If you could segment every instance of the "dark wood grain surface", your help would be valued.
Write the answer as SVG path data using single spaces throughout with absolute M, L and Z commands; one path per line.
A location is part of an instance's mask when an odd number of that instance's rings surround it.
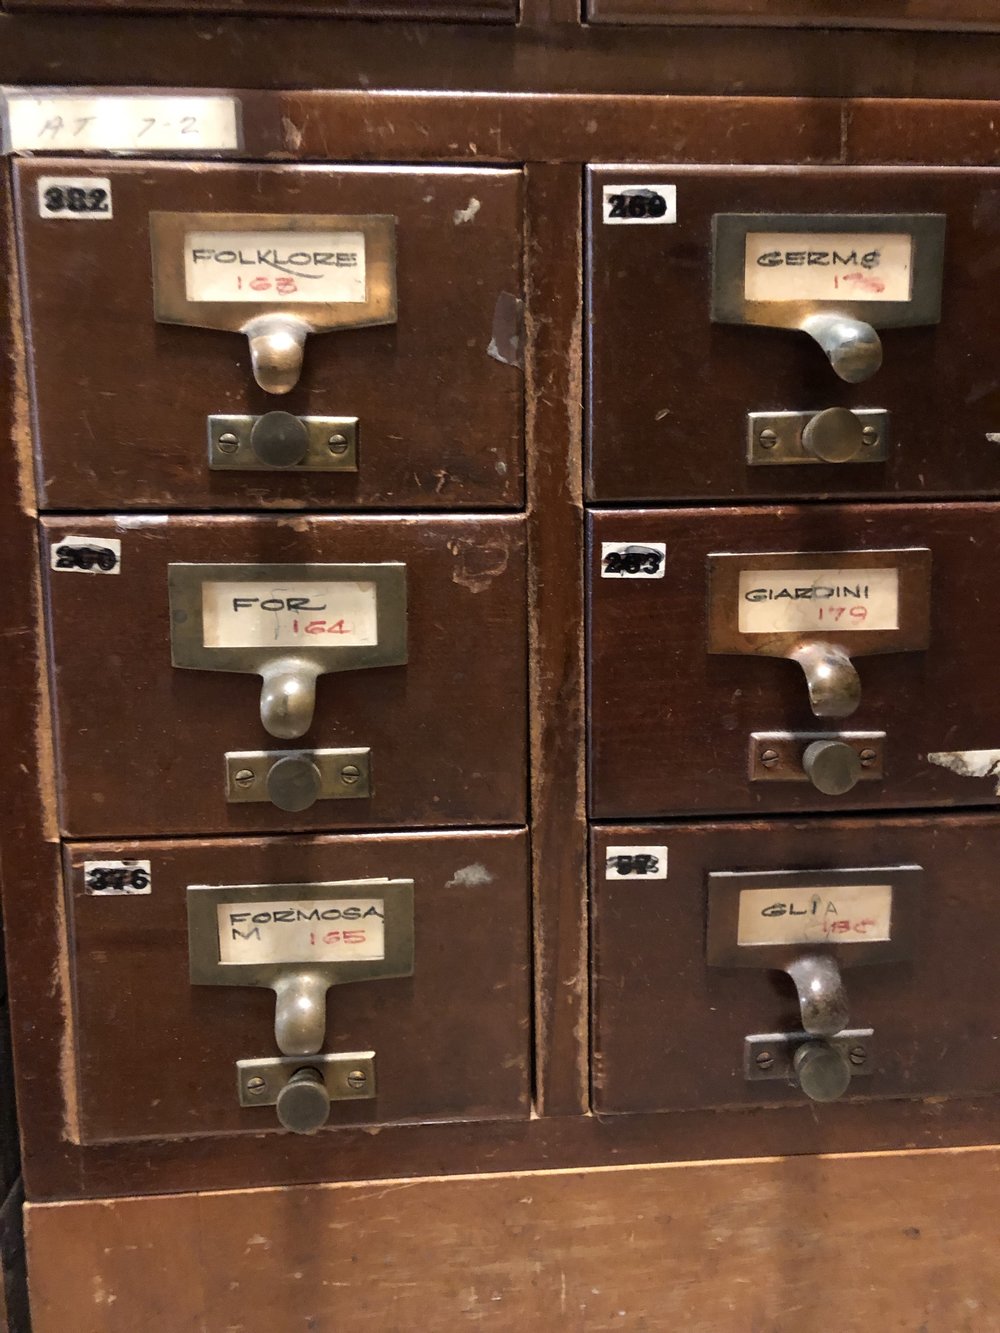
M 526 798 L 526 643 L 523 520 L 515 517 L 437 518 L 156 518 L 44 520 L 43 547 L 67 534 L 121 536 L 122 562 L 119 576 L 49 571 L 53 687 L 56 703 L 63 831 L 77 837 L 262 831 L 523 822 Z M 398 560 L 407 563 L 409 658 L 405 665 L 333 673 L 318 678 L 314 724 L 300 741 L 283 743 L 268 735 L 259 720 L 260 676 L 171 668 L 167 568 L 170 562 L 354 562 Z M 371 748 L 374 792 L 369 800 L 320 801 L 297 817 L 264 803 L 226 804 L 224 757 L 226 751 L 300 749 L 311 746 Z
M 580 372 L 582 300 L 579 172 L 575 167 L 535 165 L 527 173 L 530 224 L 527 255 L 531 339 L 526 367 L 530 436 L 534 441 L 565 440 L 565 449 L 533 448 L 529 457 L 529 500 L 531 799 L 535 950 L 536 1102 L 543 1114 L 574 1114 L 587 1109 L 589 1096 L 586 1053 L 588 951 L 586 913 L 585 711 L 582 624 L 584 607 Z

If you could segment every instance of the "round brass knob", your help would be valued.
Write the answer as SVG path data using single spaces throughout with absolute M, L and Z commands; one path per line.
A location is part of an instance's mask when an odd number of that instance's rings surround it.
M 330 1097 L 322 1078 L 316 1069 L 306 1067 L 296 1071 L 278 1094 L 275 1102 L 278 1119 L 283 1127 L 295 1133 L 306 1134 L 316 1133 L 326 1122 L 329 1115 Z
M 804 771 L 816 789 L 826 795 L 835 796 L 843 795 L 852 789 L 860 779 L 863 767 L 858 753 L 845 742 L 834 740 L 818 740 L 809 744 L 804 751 L 802 761 Z
M 802 433 L 802 446 L 809 455 L 820 461 L 830 463 L 843 463 L 852 461 L 860 455 L 864 446 L 863 423 L 851 410 L 841 407 L 832 407 L 818 413 L 809 420 Z
M 269 799 L 277 808 L 287 812 L 300 812 L 312 806 L 319 797 L 322 786 L 322 777 L 315 763 L 306 756 L 288 756 L 276 762 L 269 771 L 266 780 L 266 788 Z
M 816 1102 L 832 1102 L 843 1096 L 849 1086 L 851 1079 L 850 1067 L 838 1049 L 823 1041 L 808 1041 L 797 1047 L 793 1057 L 793 1068 L 800 1087 L 807 1097 Z
M 298 417 L 284 411 L 271 411 L 259 417 L 251 429 L 250 444 L 258 460 L 271 467 L 286 468 L 302 462 L 308 450 L 309 438 L 307 429 Z

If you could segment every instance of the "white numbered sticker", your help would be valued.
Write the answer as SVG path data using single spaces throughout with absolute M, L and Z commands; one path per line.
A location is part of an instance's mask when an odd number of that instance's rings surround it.
M 109 220 L 113 217 L 111 183 L 108 178 L 94 177 L 42 176 L 37 181 L 38 214 L 45 219 L 66 220 Z
M 121 565 L 121 539 L 93 538 L 78 536 L 66 536 L 54 540 L 50 549 L 50 561 L 52 570 L 102 574 L 119 574 Z
M 774 633 L 827 630 L 850 631 L 890 630 L 898 628 L 899 590 L 898 570 L 894 568 L 854 569 L 771 569 L 741 570 L 739 577 L 739 605 L 738 626 L 740 633 Z
M 664 543 L 636 543 L 602 542 L 601 553 L 601 578 L 664 578 L 666 547 Z
M 676 186 L 671 184 L 620 184 L 603 186 L 603 222 L 608 225 L 629 225 L 672 224 L 676 222 Z
M 891 938 L 892 889 L 890 885 L 853 885 L 828 887 L 821 885 L 781 890 L 766 888 L 747 889 L 740 893 L 738 923 L 738 945 L 745 946 L 826 943 L 857 943 L 887 941 Z
M 151 893 L 151 863 L 147 860 L 109 860 L 105 861 L 87 861 L 83 863 L 84 888 L 87 894 L 97 896 L 128 895 L 143 895 Z
M 217 907 L 220 964 L 293 963 L 382 960 L 385 956 L 384 923 L 384 898 L 264 902 L 241 902 L 221 903 Z
M 185 236 L 184 251 L 186 297 L 189 301 L 259 303 L 263 302 L 362 303 L 366 300 L 365 236 L 360 232 L 318 232 L 304 231 L 246 232 L 191 232 Z
M 747 301 L 821 300 L 899 302 L 911 300 L 913 238 L 907 234 L 829 234 L 749 232 L 746 239 L 745 294 Z
M 202 586 L 203 643 L 205 647 L 236 648 L 263 647 L 288 647 L 300 645 L 361 646 L 378 644 L 377 593 L 375 582 L 266 582 L 205 582 Z
M 668 851 L 666 846 L 611 846 L 606 849 L 605 858 L 605 878 L 609 880 L 628 879 L 663 880 L 667 879 Z
M 85 152 L 233 151 L 240 147 L 237 99 L 227 96 L 189 96 L 108 94 L 93 96 L 59 92 L 37 96 L 30 93 L 8 90 L 2 95 L 4 152 L 76 151 Z

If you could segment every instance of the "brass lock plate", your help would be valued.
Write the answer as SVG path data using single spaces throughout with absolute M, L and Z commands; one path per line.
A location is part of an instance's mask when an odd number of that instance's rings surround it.
M 239 332 L 255 317 L 278 314 L 300 319 L 313 333 L 391 323 L 396 321 L 395 219 L 389 215 L 156 212 L 150 214 L 155 316 L 159 322 Z
M 208 460 L 210 470 L 232 471 L 309 472 L 357 472 L 357 467 L 358 417 L 310 416 L 299 418 L 305 429 L 306 437 L 305 451 L 302 460 L 289 467 L 279 467 L 261 460 L 252 448 L 251 436 L 260 416 L 215 414 L 208 417 Z
M 803 641 L 824 640 L 842 643 L 851 657 L 927 648 L 929 640 L 931 552 L 925 548 L 829 552 L 712 553 L 708 556 L 710 653 L 785 656 Z
M 268 786 L 268 776 L 275 765 L 290 759 L 302 759 L 314 765 L 320 776 L 316 800 L 366 799 L 372 796 L 371 769 L 371 751 L 367 748 L 348 749 L 322 749 L 227 752 L 225 756 L 226 780 L 226 800 L 230 803 L 251 803 L 272 801 Z
M 406 565 L 388 562 L 375 564 L 170 564 L 168 574 L 171 615 L 172 662 L 175 667 L 236 672 L 259 672 L 272 660 L 292 655 L 314 664 L 323 673 L 405 663 L 407 659 L 406 608 Z
M 748 755 L 748 771 L 751 782 L 809 782 L 809 777 L 803 765 L 803 755 L 808 746 L 818 741 L 833 741 L 849 745 L 858 755 L 861 767 L 859 781 L 877 781 L 885 778 L 886 737 L 885 732 L 837 731 L 833 732 L 755 732 L 750 735 Z
M 747 463 L 752 466 L 787 465 L 808 465 L 831 466 L 828 462 L 809 453 L 803 445 L 803 432 L 817 412 L 782 411 L 778 412 L 752 412 L 747 414 Z M 890 439 L 889 413 L 882 409 L 851 409 L 863 429 L 863 441 L 860 453 L 848 462 L 839 466 L 884 462 L 888 458 Z
M 794 1084 L 796 1080 L 793 1062 L 796 1050 L 802 1045 L 815 1039 L 804 1033 L 784 1033 L 756 1034 L 745 1037 L 743 1051 L 743 1070 L 746 1081 L 767 1081 L 780 1080 Z M 870 1075 L 874 1072 L 876 1053 L 873 1028 L 845 1030 L 835 1036 L 822 1038 L 824 1043 L 840 1052 L 850 1069 L 852 1078 Z
M 711 316 L 714 322 L 798 329 L 809 313 L 829 307 L 877 328 L 926 325 L 940 320 L 946 218 L 944 214 L 760 214 L 717 214 L 713 220 L 713 290 Z
M 303 1068 L 315 1069 L 322 1079 L 331 1102 L 373 1099 L 376 1095 L 375 1051 L 272 1057 L 236 1061 L 239 1103 L 241 1107 L 274 1106 L 282 1090 L 297 1071 Z
M 413 880 L 404 879 L 365 879 L 308 884 L 190 885 L 187 889 L 190 979 L 194 985 L 273 986 L 291 973 L 306 972 L 322 978 L 329 985 L 381 978 L 411 976 L 414 967 Z M 297 1057 L 300 1068 L 309 1058 Z
M 818 951 L 832 955 L 841 967 L 895 961 L 914 956 L 923 871 L 918 865 L 840 869 L 744 871 L 715 871 L 708 874 L 708 915 L 706 957 L 710 966 L 782 969 L 805 953 Z

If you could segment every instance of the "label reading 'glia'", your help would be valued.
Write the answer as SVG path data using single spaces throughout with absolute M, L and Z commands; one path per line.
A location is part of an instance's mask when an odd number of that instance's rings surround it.
M 739 633 L 776 633 L 806 631 L 864 631 L 898 629 L 898 570 L 894 568 L 850 569 L 752 569 L 739 571 Z
M 336 899 L 274 902 L 235 902 L 217 904 L 220 964 L 238 964 L 359 961 L 380 960 L 385 957 L 384 932 L 384 899 Z
M 230 648 L 313 646 L 364 646 L 378 644 L 376 585 L 372 582 L 211 582 L 202 584 L 202 623 L 204 647 Z
M 186 235 L 184 245 L 186 295 L 189 301 L 264 303 L 364 303 L 366 296 L 365 239 L 361 232 L 300 231 L 192 232 Z
M 830 234 L 750 232 L 746 237 L 745 298 L 753 302 L 798 300 L 909 301 L 912 287 L 912 237 L 907 234 Z
M 854 943 L 886 941 L 891 938 L 892 889 L 890 885 L 856 885 L 826 886 L 821 885 L 780 890 L 768 888 L 747 889 L 740 892 L 737 941 L 740 946 L 821 943 Z

